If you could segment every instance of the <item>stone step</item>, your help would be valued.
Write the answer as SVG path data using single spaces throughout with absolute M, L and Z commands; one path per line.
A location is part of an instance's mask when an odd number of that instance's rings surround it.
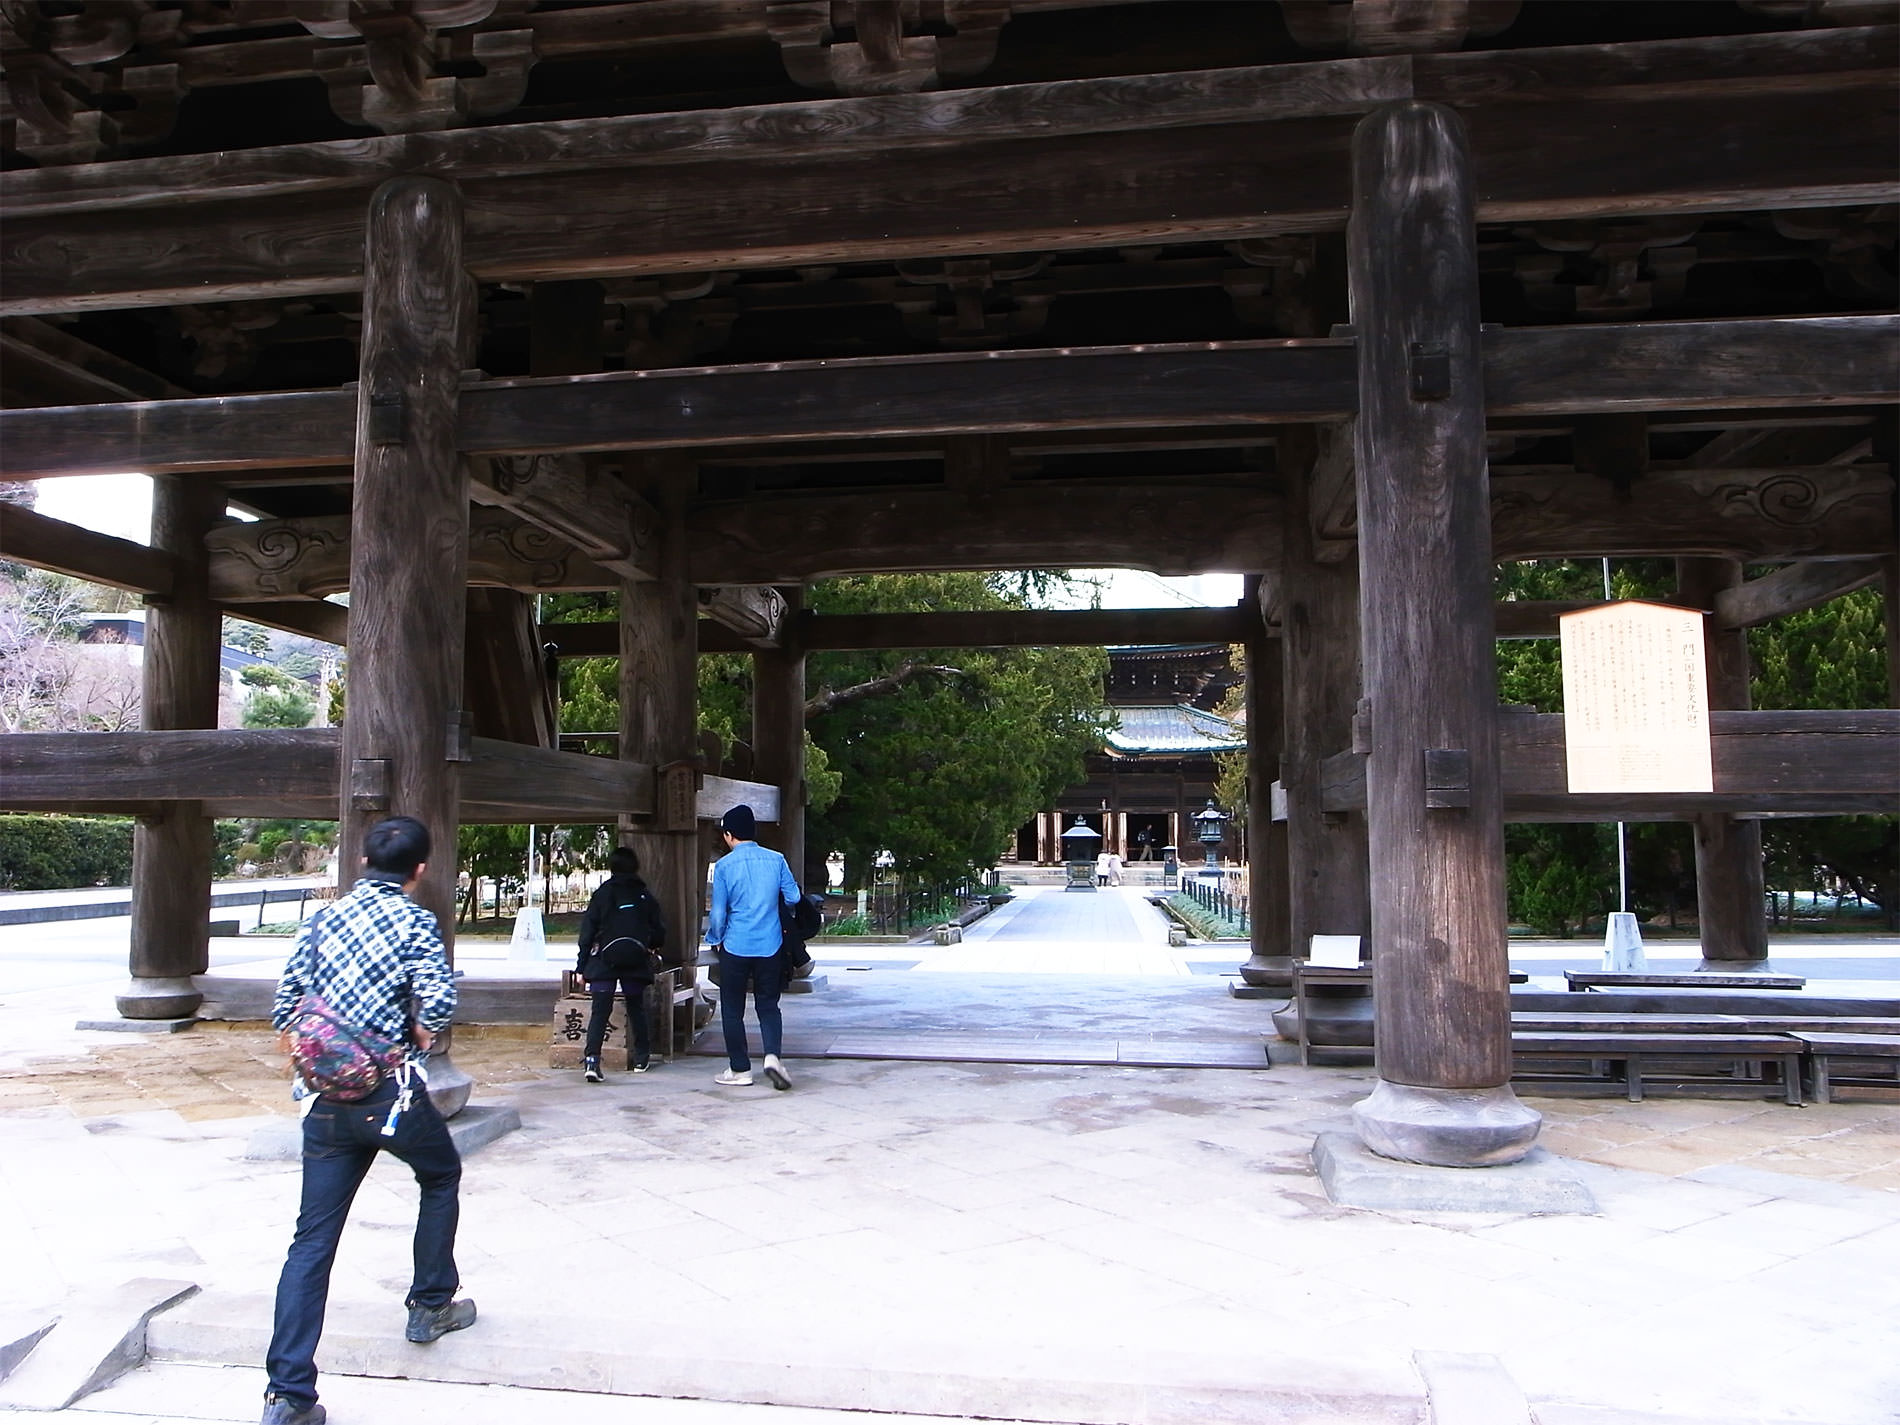
M 1036 1338 L 962 1314 L 936 1319 L 882 1320 L 874 1327 L 800 1318 L 795 1303 L 786 1303 L 783 1316 L 682 1331 L 634 1332 L 612 1314 L 558 1317 L 478 1299 L 482 1314 L 475 1326 L 424 1347 L 403 1341 L 401 1303 L 332 1300 L 317 1363 L 326 1374 L 524 1387 L 612 1395 L 1091 1425 L 1420 1425 L 1427 1418 L 1423 1385 L 1409 1363 L 1307 1358 L 1277 1350 L 1246 1359 L 1139 1346 L 1140 1330 L 1116 1331 L 1113 1339 L 1053 1326 Z M 153 1321 L 148 1346 L 155 1362 L 206 1365 L 255 1365 L 266 1350 L 271 1310 L 269 1298 L 208 1292 Z

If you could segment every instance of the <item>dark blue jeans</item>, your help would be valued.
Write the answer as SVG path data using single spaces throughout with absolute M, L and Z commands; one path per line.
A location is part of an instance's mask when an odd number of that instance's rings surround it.
M 644 995 L 650 981 L 621 976 L 617 983 L 625 1003 L 633 1033 L 636 1063 L 647 1063 L 650 1056 L 650 1028 L 645 1008 Z M 615 994 L 616 980 L 598 981 L 588 980 L 586 986 L 592 997 L 591 1013 L 583 1051 L 586 1058 L 599 1058 L 609 1025 Z
M 321 1096 L 303 1121 L 302 1195 L 299 1217 L 277 1290 L 273 1334 L 266 1360 L 270 1391 L 305 1408 L 316 1400 L 314 1353 L 322 1332 L 330 1276 L 340 1237 L 355 1195 L 379 1151 L 388 1150 L 412 1168 L 421 1192 L 413 1246 L 414 1274 L 406 1305 L 439 1308 L 450 1301 L 460 1281 L 453 1254 L 459 1215 L 460 1157 L 444 1122 L 420 1083 L 392 1138 L 380 1135 L 397 1091 L 393 1079 L 387 1079 L 367 1100 L 342 1104 Z
M 755 999 L 764 1055 L 775 1056 L 781 1051 L 782 1019 L 779 1003 L 781 958 L 776 954 L 762 957 L 737 956 L 723 950 L 719 952 L 719 993 L 723 1034 L 732 1071 L 749 1072 L 750 1062 L 744 1023 L 745 998 L 749 987 Z

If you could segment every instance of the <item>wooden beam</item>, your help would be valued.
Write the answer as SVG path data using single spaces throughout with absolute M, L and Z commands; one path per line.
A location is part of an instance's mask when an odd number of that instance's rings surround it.
M 1714 792 L 1707 797 L 1692 794 L 1631 797 L 1573 795 L 1567 791 L 1562 714 L 1500 714 L 1499 722 L 1507 803 L 1520 820 L 1558 815 L 1567 820 L 1612 821 L 1623 807 L 1631 819 L 1667 813 L 1669 820 L 1711 812 L 1794 812 L 1825 814 L 1872 810 L 1867 801 L 1882 799 L 1889 814 L 1900 799 L 1900 710 L 1832 711 L 1714 711 L 1710 712 Z
M 136 593 L 166 597 L 173 590 L 178 562 L 169 555 L 142 544 L 109 536 L 40 514 L 24 506 L 0 502 L 0 557 Z
M 1180 425 L 1240 425 L 1338 417 L 1355 405 L 1350 342 L 1321 340 L 1031 350 L 621 373 L 538 383 L 478 383 L 465 394 L 464 444 L 473 451 L 606 450 L 710 445 L 769 439 L 801 440 Z
M 1176 575 L 1215 569 L 1257 573 L 1276 554 L 1280 500 L 1258 489 L 1224 486 L 1161 489 L 1146 485 L 1091 487 L 1086 496 L 1058 488 L 1010 487 L 974 508 L 959 493 L 930 488 L 901 492 L 869 491 L 696 505 L 688 514 L 688 540 L 693 583 L 800 584 L 819 578 L 860 572 L 1118 566 Z M 804 533 L 808 528 L 850 532 L 833 544 L 819 544 Z
M 23 368 L 39 379 L 37 383 L 62 393 L 59 399 L 79 403 L 90 401 L 109 402 L 190 397 L 193 393 L 148 370 L 78 338 L 56 326 L 35 318 L 17 318 L 0 323 L 0 361 L 5 363 L 9 384 L 17 383 Z
M 1886 26 L 1408 57 L 1356 58 L 1178 73 L 1139 75 L 666 114 L 645 114 L 388 136 L 9 173 L 0 185 L 0 199 L 15 218 L 170 205 L 183 201 L 283 198 L 300 193 L 369 186 L 397 173 L 436 174 L 460 181 L 666 163 L 742 164 L 807 157 L 816 141 L 831 151 L 875 156 L 913 148 L 1014 139 L 1026 131 L 1060 137 L 1362 113 L 1393 98 L 1421 97 L 1469 106 L 1559 97 L 1830 92 L 1888 78 L 1896 62 L 1895 27 Z M 528 16 L 535 29 L 586 20 L 575 12 Z M 644 4 L 588 7 L 639 14 L 670 8 Z
M 17 810 L 82 807 L 107 811 L 142 808 L 183 800 L 207 802 L 217 815 L 290 815 L 294 806 L 334 818 L 341 742 L 340 728 L 281 731 L 191 731 L 17 734 L 0 739 L 0 805 Z M 650 816 L 654 801 L 654 773 L 650 766 L 475 737 L 463 772 L 464 818 L 486 821 L 611 821 L 622 812 Z
M 1879 556 L 1846 560 L 1814 560 L 1799 562 L 1716 594 L 1714 611 L 1717 628 L 1736 629 L 1752 627 L 1786 615 L 1808 609 L 1881 581 L 1886 564 Z
M 1243 604 L 1231 607 L 1131 610 L 1044 610 L 809 616 L 800 623 L 799 638 L 808 650 L 922 649 L 980 647 L 1136 646 L 1182 643 L 1242 643 L 1258 620 L 1257 611 Z
M 501 508 L 572 545 L 600 568 L 622 578 L 641 580 L 653 578 L 659 524 L 655 510 L 623 484 L 617 473 L 583 457 L 570 455 L 476 457 L 469 461 L 471 498 L 481 505 Z
M 765 587 L 722 586 L 698 589 L 698 605 L 706 619 L 731 631 L 749 648 L 769 649 L 781 645 L 787 615 L 786 599 L 775 588 Z
M 293 800 L 320 798 L 334 817 L 340 730 L 331 728 L 287 731 L 194 730 L 105 733 L 20 733 L 0 738 L 0 803 L 13 810 L 33 810 L 52 803 L 111 806 L 189 800 L 266 805 L 277 795 Z
M 1340 229 L 1347 209 L 1345 150 L 1355 115 L 1405 94 L 1458 93 L 1473 138 L 1479 221 L 1506 222 L 1648 213 L 1869 204 L 1890 201 L 1895 144 L 1891 26 L 1801 44 L 1706 41 L 1670 82 L 1670 61 L 1606 66 L 1597 47 L 1492 57 L 1389 58 L 1101 79 L 723 111 L 520 125 L 92 166 L 123 171 L 87 180 L 83 168 L 6 175 L 2 312 L 7 315 L 347 291 L 360 284 L 359 212 L 372 186 L 395 173 L 452 175 L 467 195 L 470 267 L 482 280 L 515 282 L 1006 250 L 1048 250 Z M 1596 71 L 1607 81 L 1554 104 L 1531 76 Z M 1710 80 L 1710 73 L 1753 70 L 1752 82 Z M 71 243 L 73 215 L 85 210 L 85 241 Z M 627 180 L 625 168 L 665 166 Z
M 1571 794 L 1567 789 L 1563 714 L 1498 713 L 1500 759 L 1507 820 L 1596 822 L 1689 820 L 1705 814 L 1756 815 L 1891 814 L 1900 793 L 1900 709 L 1858 711 L 1711 711 L 1714 792 L 1706 794 Z M 1344 751 L 1325 760 L 1323 786 L 1324 810 L 1338 812 L 1364 809 L 1365 755 Z
M 1499 640 L 1514 639 L 1555 638 L 1560 634 L 1560 619 L 1563 614 L 1595 606 L 1602 601 L 1506 600 L 1494 604 L 1494 636 Z
M 226 615 L 340 646 L 347 643 L 348 607 L 321 599 L 297 599 L 253 602 L 225 607 L 223 611 Z
M 850 615 L 802 615 L 796 624 L 799 644 L 808 651 L 963 648 L 968 647 L 1092 647 L 1243 642 L 1257 617 L 1248 606 L 1138 610 L 1039 610 Z M 541 624 L 540 637 L 544 646 L 552 644 L 557 657 L 601 657 L 618 655 L 618 625 L 611 622 Z M 702 618 L 698 642 L 699 652 L 740 652 L 747 646 L 734 635 Z
M 213 532 L 207 542 L 211 550 L 213 599 L 232 605 L 299 597 L 317 599 L 350 587 L 350 522 L 347 515 L 227 525 Z M 507 511 L 479 508 L 471 512 L 467 576 L 470 585 L 511 588 L 526 592 L 594 590 L 618 587 L 619 578 L 587 560 L 566 541 L 534 525 L 523 523 Z
M 1269 426 L 1288 422 L 1345 420 L 1358 406 L 1352 342 L 1341 339 L 1034 350 L 608 373 L 594 376 L 479 382 L 463 387 L 458 442 L 466 453 L 483 456 L 707 446 L 739 443 L 1037 431 Z M 1900 316 L 1883 315 L 1502 329 L 1483 337 L 1487 407 L 1491 417 L 1598 410 L 1803 407 L 1900 402 Z M 157 473 L 350 464 L 352 393 L 310 391 L 257 396 L 0 411 L 8 479 L 138 471 Z
M 780 820 L 781 808 L 780 789 L 772 784 L 744 781 L 706 774 L 702 779 L 696 794 L 696 818 L 702 821 L 717 821 L 728 809 L 741 804 L 750 805 L 758 821 L 775 823 Z
M 1899 396 L 1900 317 L 1633 323 L 1559 328 L 1511 328 L 1485 334 L 1486 409 L 1489 416 L 1893 402 Z
M 1571 474 L 1496 476 L 1490 481 L 1494 556 L 1499 561 L 1571 556 L 1706 555 L 1754 560 L 1873 556 L 1895 547 L 1894 479 L 1882 466 L 1860 465 L 1752 470 L 1655 470 L 1621 493 L 1610 481 Z

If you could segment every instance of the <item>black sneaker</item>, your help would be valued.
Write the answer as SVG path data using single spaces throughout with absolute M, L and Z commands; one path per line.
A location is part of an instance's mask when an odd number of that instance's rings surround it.
M 599 1083 L 605 1081 L 598 1058 L 585 1058 L 583 1062 L 584 1080 L 590 1083 Z
M 328 1417 L 324 1406 L 315 1402 L 302 1407 L 285 1397 L 275 1394 L 266 1396 L 261 1425 L 323 1425 Z
M 648 1073 L 652 1065 L 648 1059 L 642 1058 L 634 1064 L 633 1072 L 637 1074 Z
M 405 1336 L 408 1341 L 420 1344 L 433 1342 L 449 1332 L 466 1328 L 474 1322 L 477 1314 L 476 1307 L 472 1300 L 465 1299 L 451 1302 L 440 1308 L 416 1306 L 410 1308 Z M 320 1422 L 322 1417 L 318 1415 L 312 1423 Z

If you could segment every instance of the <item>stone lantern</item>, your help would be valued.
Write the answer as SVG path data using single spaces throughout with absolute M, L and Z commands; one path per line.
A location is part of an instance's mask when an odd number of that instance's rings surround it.
M 1219 848 L 1224 838 L 1224 825 L 1231 818 L 1217 808 L 1213 800 L 1209 798 L 1204 809 L 1194 814 L 1191 820 L 1195 823 L 1197 839 L 1202 843 L 1205 855 L 1203 874 L 1217 873 L 1220 866 Z

